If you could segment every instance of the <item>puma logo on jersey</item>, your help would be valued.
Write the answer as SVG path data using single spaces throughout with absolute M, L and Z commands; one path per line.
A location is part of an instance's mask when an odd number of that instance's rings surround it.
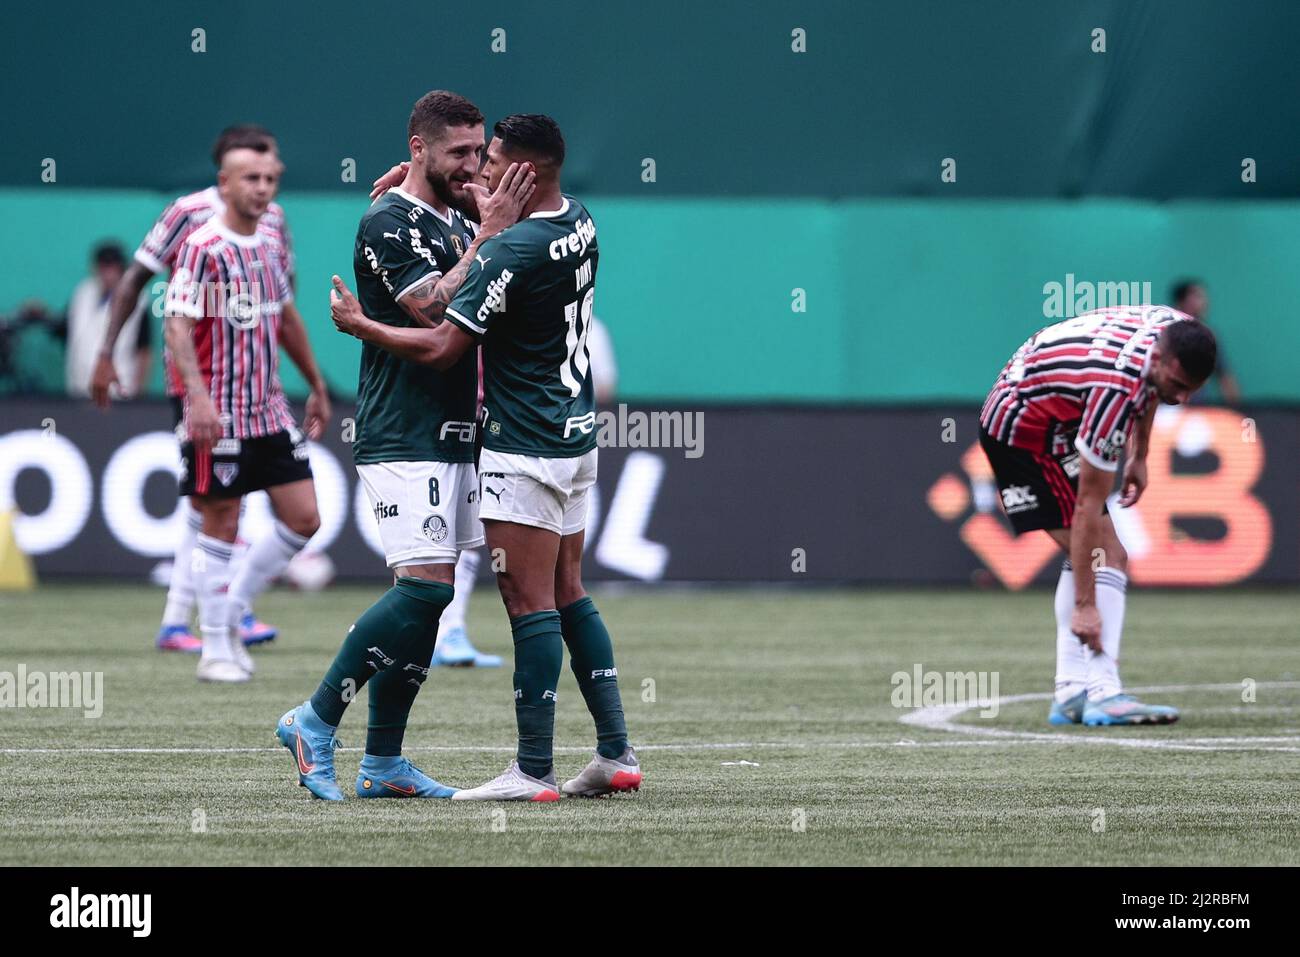
M 475 259 L 484 269 L 492 257 L 484 258 L 476 254 Z
M 502 492 L 500 491 L 491 489 L 490 487 L 484 486 L 484 492 L 493 495 L 497 500 L 500 505 L 500 501 Z
M 390 238 L 398 242 L 402 241 L 401 240 L 401 230 L 400 227 L 396 233 L 384 232 L 383 234 L 383 238 Z

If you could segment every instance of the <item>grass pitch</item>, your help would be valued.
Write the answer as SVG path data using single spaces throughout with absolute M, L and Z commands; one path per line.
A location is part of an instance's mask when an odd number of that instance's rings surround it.
M 645 767 L 646 784 L 637 796 L 533 806 L 351 799 L 335 806 L 309 800 L 271 734 L 278 715 L 310 694 L 350 623 L 380 588 L 338 587 L 315 596 L 273 591 L 258 611 L 283 629 L 274 645 L 255 652 L 259 672 L 247 687 L 205 686 L 194 681 L 195 658 L 151 649 L 163 593 L 146 587 L 45 586 L 33 594 L 0 597 L 0 671 L 102 671 L 105 679 L 103 717 L 52 709 L 0 709 L 0 863 L 7 864 L 978 864 L 1294 864 L 1300 856 L 1300 592 L 1132 592 L 1122 671 L 1130 686 L 1180 686 L 1148 697 L 1184 708 L 1184 721 L 1172 727 L 1133 729 L 1050 728 L 1044 699 L 1008 703 L 991 719 L 972 711 L 953 717 L 954 731 L 901 724 L 890 675 L 911 669 L 997 672 L 1002 697 L 1050 691 L 1054 651 L 1050 596 L 1043 593 L 634 590 L 595 593 L 614 638 L 629 726 Z M 415 762 L 445 783 L 473 786 L 501 771 L 513 751 L 509 666 L 495 670 L 436 670 L 417 701 L 406 743 Z M 557 775 L 562 779 L 586 762 L 593 732 L 576 684 L 566 667 L 559 690 Z M 470 632 L 481 649 L 510 655 L 507 621 L 489 585 L 474 597 Z M 349 795 L 364 738 L 365 702 L 359 699 L 340 728 L 339 781 Z M 1259 681 L 1254 701 L 1243 701 L 1242 680 Z

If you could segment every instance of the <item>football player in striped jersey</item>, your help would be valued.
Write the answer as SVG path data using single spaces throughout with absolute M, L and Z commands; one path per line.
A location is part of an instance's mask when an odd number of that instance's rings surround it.
M 1017 535 L 1040 530 L 1049 534 L 1067 556 L 1056 589 L 1057 661 L 1054 701 L 1048 717 L 1052 724 L 1120 725 L 1173 723 L 1179 716 L 1173 707 L 1146 704 L 1123 692 L 1118 666 L 1126 603 L 1128 557 L 1106 508 L 1122 455 L 1125 459 L 1118 505 L 1129 508 L 1139 500 L 1147 484 L 1146 454 L 1157 403 L 1180 405 L 1205 383 L 1215 366 L 1216 340 L 1208 326 L 1166 306 L 1137 306 L 1093 311 L 1042 329 L 1021 346 L 1001 372 L 980 413 L 980 441 L 993 469 L 1005 512 Z

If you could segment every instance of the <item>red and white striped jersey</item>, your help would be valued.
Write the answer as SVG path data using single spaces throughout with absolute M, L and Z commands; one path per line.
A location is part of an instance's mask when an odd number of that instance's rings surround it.
M 192 232 L 180 245 L 166 296 L 165 313 L 195 319 L 193 334 L 198 366 L 223 423 L 223 436 L 238 439 L 269 435 L 292 428 L 293 422 L 278 376 L 279 332 L 283 306 L 293 300 L 282 251 L 271 235 L 260 231 L 250 237 L 233 232 L 217 217 Z M 189 420 L 189 398 L 184 402 L 186 431 Z
M 193 231 L 224 211 L 225 205 L 215 185 L 180 197 L 167 206 L 134 254 L 136 260 L 154 273 L 169 273 L 175 268 L 177 256 L 183 242 Z M 290 277 L 294 274 L 295 266 L 291 237 L 282 207 L 273 201 L 258 222 L 258 231 L 267 233 L 279 244 L 284 256 L 284 269 Z M 165 384 L 168 396 L 181 396 L 184 390 L 176 373 L 169 353 L 164 349 Z
M 1070 442 L 1083 458 L 1100 469 L 1114 471 L 1134 425 L 1152 399 L 1154 388 L 1147 383 L 1151 350 L 1165 325 L 1192 317 L 1165 306 L 1134 306 L 1095 310 L 1041 329 L 1021 347 L 1002 370 L 980 413 L 981 426 L 996 440 L 1015 447 L 1059 456 L 1069 452 Z

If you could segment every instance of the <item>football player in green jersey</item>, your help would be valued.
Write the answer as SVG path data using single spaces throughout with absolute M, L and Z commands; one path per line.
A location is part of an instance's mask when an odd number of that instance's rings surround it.
M 281 717 L 276 734 L 295 757 L 300 783 L 321 799 L 341 799 L 333 770 L 334 733 L 352 697 L 369 681 L 370 712 L 365 751 L 354 789 L 358 797 L 449 798 L 455 789 L 437 783 L 400 754 L 409 711 L 429 670 L 440 615 L 453 596 L 453 572 L 459 551 L 484 543 L 475 505 L 477 490 L 474 460 L 477 359 L 471 352 L 437 371 L 368 344 L 363 347 L 354 448 L 357 469 L 373 509 L 393 586 L 355 622 L 312 698 Z M 483 115 L 464 96 L 434 90 L 416 102 L 408 125 L 411 165 L 404 182 L 378 200 L 362 218 L 353 252 L 358 290 L 370 314 L 387 328 L 430 329 L 438 325 L 485 240 L 516 222 L 534 190 L 534 173 L 522 164 L 513 165 L 490 192 L 472 181 L 481 167 L 484 140 Z M 482 222 L 477 233 L 460 209 L 477 192 L 473 207 Z
M 639 762 L 628 742 L 610 637 L 580 578 L 588 493 L 596 478 L 595 416 L 586 340 L 591 321 L 598 251 L 594 221 L 582 204 L 559 188 L 565 145 L 557 125 L 547 116 L 524 114 L 505 118 L 496 124 L 483 172 L 487 187 L 496 188 L 519 162 L 533 164 L 538 187 L 519 222 L 482 243 L 443 324 L 433 329 L 400 329 L 372 320 L 337 275 L 331 309 L 337 328 L 408 360 L 448 370 L 480 340 L 484 351 L 484 441 L 479 466 L 479 507 L 511 626 L 515 650 L 514 692 L 519 741 L 517 758 L 502 775 L 480 787 L 455 793 L 455 800 L 557 800 L 560 794 L 552 768 L 554 712 L 564 645 L 569 647 L 572 668 L 597 728 L 597 754 L 562 790 L 568 796 L 593 796 L 638 789 L 642 779 Z

